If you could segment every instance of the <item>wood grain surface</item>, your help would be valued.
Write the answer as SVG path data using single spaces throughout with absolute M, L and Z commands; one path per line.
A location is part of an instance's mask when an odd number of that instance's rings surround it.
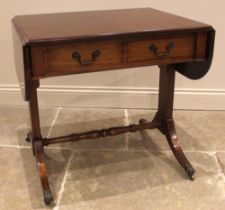
M 153 35 L 159 32 L 176 32 L 207 30 L 212 29 L 209 25 L 171 14 L 149 8 L 141 8 L 137 9 L 132 9 L 110 10 L 101 11 L 79 12 L 60 13 L 50 14 L 28 15 L 16 16 L 13 20 L 13 22 L 16 26 L 18 33 L 20 33 L 21 40 L 26 44 L 34 44 L 53 41 L 64 41 L 89 38 L 106 37 L 128 35 L 137 35 L 149 33 Z

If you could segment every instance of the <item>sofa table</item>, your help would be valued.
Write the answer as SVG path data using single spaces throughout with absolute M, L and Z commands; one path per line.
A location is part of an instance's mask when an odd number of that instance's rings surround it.
M 213 54 L 215 32 L 212 26 L 150 8 L 142 8 L 138 9 L 128 9 L 100 11 L 60 13 L 54 14 L 26 15 L 15 16 L 12 21 L 15 60 L 18 79 L 24 99 L 29 104 L 31 123 L 31 130 L 26 137 L 32 144 L 33 152 L 36 158 L 38 169 L 43 191 L 45 204 L 50 204 L 53 198 L 49 185 L 44 155 L 44 147 L 56 143 L 71 141 L 75 142 L 87 139 L 93 139 L 125 133 L 157 128 L 164 134 L 175 157 L 188 176 L 192 180 L 195 171 L 183 152 L 176 134 L 173 117 L 173 106 L 175 75 L 176 71 L 190 79 L 198 79 L 204 76 L 210 68 Z M 107 128 L 51 138 L 43 138 L 41 134 L 37 93 L 40 79 L 48 77 L 77 74 L 145 66 L 158 65 L 160 70 L 158 110 L 152 122 L 141 118 L 139 123 L 127 126 Z

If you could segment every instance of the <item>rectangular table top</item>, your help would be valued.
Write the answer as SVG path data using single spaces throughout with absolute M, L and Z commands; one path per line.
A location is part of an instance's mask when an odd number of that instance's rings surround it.
M 140 8 L 138 9 L 131 9 L 109 10 L 99 11 L 77 12 L 60 13 L 50 14 L 23 15 L 14 17 L 12 21 L 24 45 L 34 44 L 54 41 L 71 40 L 92 38 L 116 36 L 147 34 L 146 33 L 153 34 L 171 32 L 179 32 L 205 30 L 211 30 L 212 26 L 175 15 L 149 8 Z

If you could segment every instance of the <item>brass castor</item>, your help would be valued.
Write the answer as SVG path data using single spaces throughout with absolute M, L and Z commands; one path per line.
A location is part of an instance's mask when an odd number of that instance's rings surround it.
M 195 171 L 193 167 L 192 168 L 191 164 L 187 164 L 185 168 L 185 170 L 188 176 L 191 181 L 194 181 L 194 177 L 195 179 L 194 175 Z
M 44 201 L 46 205 L 48 205 L 54 200 L 51 192 L 49 191 L 51 190 L 46 190 L 43 192 L 44 196 Z

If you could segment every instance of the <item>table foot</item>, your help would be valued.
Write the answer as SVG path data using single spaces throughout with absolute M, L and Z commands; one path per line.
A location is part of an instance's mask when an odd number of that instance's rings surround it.
M 194 176 L 195 170 L 187 159 L 183 152 L 178 139 L 177 136 L 173 119 L 162 119 L 158 113 L 157 113 L 152 121 L 152 122 L 160 125 L 158 128 L 166 137 L 172 151 L 174 155 L 178 162 L 185 171 L 187 174 L 190 180 L 194 180 Z M 140 119 L 138 123 L 142 124 L 149 122 L 145 119 Z
M 45 190 L 44 192 L 43 190 L 44 197 L 44 201 L 46 205 L 48 205 L 54 200 L 52 194 L 50 190 Z
M 44 158 L 44 151 L 43 144 L 42 140 L 35 140 L 33 144 L 34 146 L 35 155 L 37 162 L 38 170 L 41 183 L 43 191 L 44 199 L 45 204 L 48 205 L 54 200 L 52 194 L 50 190 L 47 173 L 46 164 Z
M 178 162 L 185 171 L 187 174 L 190 180 L 194 180 L 194 175 L 195 171 L 191 164 L 186 157 L 180 145 L 180 143 L 177 136 L 173 119 L 168 119 L 164 120 L 164 125 L 162 129 L 166 137 L 170 147 L 174 155 Z
M 187 164 L 185 168 L 185 170 L 187 174 L 189 177 L 189 179 L 193 181 L 194 179 L 194 175 L 195 171 L 191 164 Z

